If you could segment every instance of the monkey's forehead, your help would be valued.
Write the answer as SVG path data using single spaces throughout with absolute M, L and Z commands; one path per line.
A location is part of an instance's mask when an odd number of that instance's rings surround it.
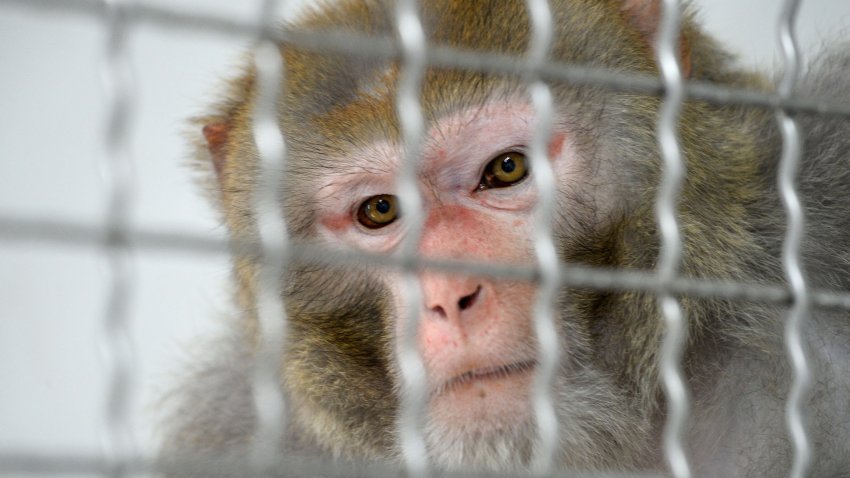
M 323 136 L 325 141 L 339 142 L 341 147 L 357 146 L 377 139 L 394 141 L 401 141 L 401 129 L 399 119 L 399 99 L 396 88 L 398 69 L 390 66 L 375 82 L 366 83 L 362 89 L 353 90 L 353 96 L 346 101 L 338 103 L 322 114 L 313 115 L 308 118 L 300 118 Z M 425 75 L 421 92 L 417 96 L 426 131 L 444 123 L 446 118 L 460 113 L 484 115 L 495 114 L 488 104 L 513 102 L 518 105 L 528 105 L 523 85 L 515 81 L 509 81 L 458 72 L 430 71 Z
M 425 124 L 419 156 L 417 163 L 420 175 L 433 177 L 457 171 L 459 164 L 486 151 L 523 147 L 531 141 L 536 120 L 536 113 L 530 101 L 523 95 L 515 95 L 464 108 L 447 114 Z M 320 178 L 334 182 L 353 180 L 352 173 L 359 170 L 372 176 L 383 175 L 394 180 L 405 158 L 405 148 L 401 138 L 381 137 L 371 141 L 365 141 L 361 144 L 349 144 L 342 147 L 350 148 L 342 154 L 330 154 L 322 158 L 311 158 L 310 164 L 328 169 Z M 558 116 L 553 119 L 556 125 L 562 124 Z

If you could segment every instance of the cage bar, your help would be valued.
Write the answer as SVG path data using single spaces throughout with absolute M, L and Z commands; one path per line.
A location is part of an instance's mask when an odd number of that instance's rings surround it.
M 655 293 L 669 291 L 678 296 L 761 302 L 781 305 L 790 303 L 792 299 L 786 286 L 711 279 L 678 278 L 673 284 L 661 283 L 655 271 L 629 270 L 625 271 L 573 264 L 559 267 L 558 276 L 559 286 L 616 291 L 633 291 Z M 407 267 L 457 273 L 464 272 L 488 277 L 525 281 L 535 280 L 540 274 L 538 266 L 511 266 L 462 260 L 440 260 L 417 258 L 407 262 L 378 253 L 328 250 L 324 247 L 301 243 L 291 242 L 289 246 L 291 263 L 340 264 L 398 270 Z M 35 241 L 70 247 L 98 247 L 102 242 L 101 227 L 55 218 L 27 218 L 0 213 L 0 238 L 12 241 Z M 135 229 L 130 239 L 133 249 L 149 251 L 168 251 L 202 255 L 239 254 L 257 253 L 259 246 L 256 241 L 244 240 L 225 241 L 194 233 L 146 228 Z M 831 309 L 850 309 L 850 293 L 837 290 L 810 289 L 810 298 L 812 307 Z
M 538 436 L 531 467 L 535 473 L 543 475 L 551 472 L 554 466 L 559 443 L 558 424 L 552 388 L 556 372 L 559 366 L 559 334 L 556 328 L 553 315 L 558 293 L 558 275 L 559 261 L 552 235 L 552 223 L 554 215 L 555 186 L 554 175 L 548 156 L 548 146 L 552 131 L 553 103 L 550 88 L 537 74 L 540 66 L 545 64 L 550 52 L 553 34 L 552 15 L 548 0 L 528 0 L 526 4 L 530 19 L 532 36 L 528 50 L 528 70 L 526 77 L 528 92 L 535 114 L 535 128 L 529 148 L 529 157 L 534 180 L 538 189 L 538 201 L 535 207 L 533 242 L 540 274 L 534 313 L 535 338 L 538 344 L 538 365 L 533 384 L 533 407 Z
M 286 164 L 286 143 L 278 121 L 278 104 L 284 73 L 283 57 L 277 43 L 267 35 L 271 27 L 268 23 L 278 4 L 277 0 L 264 0 L 259 13 L 259 39 L 254 51 L 254 66 L 256 73 L 256 84 L 252 125 L 258 156 L 257 180 L 258 188 L 253 199 L 257 213 L 257 231 L 260 245 L 259 254 L 260 266 L 257 297 L 257 317 L 259 328 L 259 344 L 256 357 L 252 388 L 256 413 L 254 442 L 251 451 L 254 469 L 268 471 L 278 464 L 286 420 L 285 403 L 279 380 L 287 330 L 287 314 L 281 291 L 289 254 L 287 229 L 282 211 L 283 181 Z
M 405 218 L 406 232 L 396 254 L 403 264 L 401 269 L 403 312 L 403 320 L 396 352 L 402 379 L 401 400 L 397 425 L 402 457 L 409 476 L 420 478 L 429 476 L 427 451 L 423 435 L 427 389 L 425 369 L 419 351 L 417 337 L 421 317 L 419 307 L 422 299 L 418 273 L 412 266 L 417 254 L 424 221 L 422 199 L 419 192 L 418 167 L 425 130 L 420 101 L 421 88 L 426 66 L 427 44 L 419 14 L 417 0 L 400 0 L 396 7 L 396 19 L 401 51 L 402 64 L 397 92 L 396 105 L 403 145 L 403 151 L 397 181 L 397 195 Z
M 810 465 L 811 451 L 802 409 L 811 384 L 811 373 L 806 355 L 803 332 L 810 310 L 811 299 L 802 265 L 801 249 L 805 227 L 804 211 L 796 187 L 796 178 L 802 155 L 803 148 L 800 130 L 796 120 L 785 110 L 780 108 L 775 112 L 782 139 L 782 153 L 777 181 L 781 200 L 786 211 L 787 227 L 782 252 L 783 269 L 790 288 L 792 301 L 787 314 L 785 335 L 786 349 L 793 372 L 793 378 L 786 405 L 786 422 L 793 446 L 792 478 L 804 478 Z M 800 0 L 785 0 L 778 22 L 778 43 L 783 56 L 784 68 L 778 89 L 779 95 L 784 98 L 792 96 L 800 74 L 800 56 L 794 32 L 794 23 L 800 4 Z
M 685 98 L 716 104 L 737 104 L 769 108 L 783 108 L 790 112 L 803 112 L 834 116 L 850 116 L 850 103 L 845 99 L 809 97 L 797 95 L 782 99 L 777 93 L 742 89 L 701 81 L 684 81 Z M 367 36 L 340 32 L 310 32 L 295 30 L 281 30 L 270 35 L 279 44 L 332 53 L 338 53 L 367 58 L 397 59 L 401 53 L 396 42 L 393 38 Z M 556 62 L 548 62 L 539 68 L 538 73 L 543 79 L 577 85 L 596 85 L 612 91 L 639 93 L 656 96 L 662 95 L 665 87 L 658 78 L 648 75 L 618 72 L 602 68 Z M 256 35 L 256 24 L 205 12 L 187 12 L 159 5 L 134 4 L 128 21 L 184 30 L 189 29 L 252 38 Z M 426 61 L 428 65 L 465 69 L 478 72 L 508 75 L 522 75 L 526 67 L 526 58 L 464 50 L 433 45 L 428 48 Z M 79 14 L 99 14 L 101 9 L 99 0 L 0 0 L 0 3 L 45 10 L 58 10 Z
M 103 247 L 108 264 L 110 283 L 102 326 L 102 346 L 109 371 L 108 378 L 103 441 L 105 463 L 104 474 L 115 478 L 127 475 L 128 462 L 136 451 L 130 414 L 136 371 L 136 360 L 131 328 L 130 306 L 134 280 L 131 239 L 131 216 L 135 195 L 133 176 L 133 165 L 129 135 L 134 93 L 132 73 L 128 58 L 126 8 L 123 0 L 106 0 L 106 26 L 103 79 L 109 106 L 105 125 L 104 146 L 106 157 L 103 170 L 107 189 L 105 224 Z
M 656 49 L 657 60 L 665 90 L 657 127 L 659 145 L 661 150 L 663 163 L 661 182 L 656 200 L 656 218 L 660 232 L 661 240 L 658 263 L 659 281 L 668 285 L 677 280 L 682 256 L 682 240 L 677 218 L 677 201 L 686 172 L 678 137 L 678 118 L 684 102 L 683 76 L 679 61 L 678 43 L 681 8 L 678 0 L 665 0 Z M 665 326 L 660 353 L 660 372 L 667 402 L 667 416 L 663 434 L 664 454 L 673 475 L 678 478 L 689 478 L 691 474 L 690 466 L 684 449 L 684 434 L 689 408 L 689 399 L 682 369 L 682 358 L 688 335 L 687 322 L 678 299 L 665 287 L 658 295 Z

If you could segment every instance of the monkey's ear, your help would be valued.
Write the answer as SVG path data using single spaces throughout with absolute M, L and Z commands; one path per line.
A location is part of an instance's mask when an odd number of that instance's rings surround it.
M 661 0 L 622 0 L 621 9 L 625 17 L 634 29 L 640 33 L 644 39 L 651 47 L 655 46 L 656 38 L 662 15 Z M 685 34 L 680 31 L 679 50 L 680 64 L 683 76 L 687 78 L 691 76 L 691 53 L 690 44 Z
M 226 158 L 225 146 L 228 140 L 230 131 L 230 124 L 225 121 L 216 121 L 205 124 L 202 131 L 207 143 L 207 146 L 219 184 L 223 179 L 223 174 Z

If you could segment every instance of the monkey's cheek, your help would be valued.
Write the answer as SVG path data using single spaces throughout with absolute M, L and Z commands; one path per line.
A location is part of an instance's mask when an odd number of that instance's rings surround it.
M 531 389 L 535 368 L 529 367 L 504 375 L 478 378 L 454 385 L 431 398 L 429 406 L 430 418 L 439 428 L 470 435 L 470 438 L 486 436 L 527 424 L 531 419 Z

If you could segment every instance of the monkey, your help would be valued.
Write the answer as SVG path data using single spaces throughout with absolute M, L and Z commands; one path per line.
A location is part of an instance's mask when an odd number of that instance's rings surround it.
M 533 326 L 536 282 L 427 268 L 417 269 L 422 303 L 406 305 L 398 269 L 325 263 L 290 261 L 278 287 L 286 309 L 287 337 L 279 365 L 279 378 L 289 412 L 280 455 L 300 453 L 340 460 L 401 462 L 397 430 L 402 382 L 396 351 L 409 307 L 419 313 L 416 341 L 428 385 L 422 432 L 430 465 L 439 470 L 527 471 L 538 446 L 530 387 L 541 362 Z M 359 57 L 280 44 L 285 79 L 280 86 L 279 125 L 287 146 L 280 212 L 291 240 L 337 250 L 392 254 L 405 239 L 408 226 L 395 184 L 406 148 L 395 110 L 402 63 L 396 58 Z M 529 155 L 537 117 L 522 75 L 497 74 L 429 64 L 419 93 L 425 129 L 416 169 L 424 223 L 415 248 L 420 258 L 535 266 L 534 211 L 540 197 Z M 561 351 L 552 389 L 559 426 L 555 462 L 561 470 L 666 472 L 662 438 L 667 412 L 658 365 L 664 324 L 656 294 L 647 291 L 560 287 L 553 311 Z M 555 109 L 545 152 L 556 181 L 552 227 L 559 263 L 619 270 L 655 271 L 661 241 L 654 210 L 663 168 L 656 124 L 663 97 L 547 78 Z M 784 408 L 793 376 L 782 341 L 788 305 L 684 295 L 677 297 L 689 327 L 681 364 L 692 405 L 684 441 L 694 476 L 783 476 L 792 466 L 792 446 L 785 427 Z M 677 132 L 687 172 L 676 206 L 682 237 L 681 277 L 786 286 L 781 258 L 786 222 L 776 180 L 783 146 L 774 111 L 770 108 L 689 100 L 682 105 Z M 235 315 L 229 335 L 212 345 L 166 402 L 169 410 L 162 455 L 239 453 L 251 446 L 256 422 L 250 379 L 259 340 L 257 309 L 259 254 L 236 250 L 233 261 Z M 850 284 L 850 123 L 846 118 L 796 114 L 806 145 L 797 183 L 808 220 L 802 254 L 809 288 L 847 291 Z M 234 242 L 249 243 L 259 239 L 254 199 L 260 169 L 251 124 L 257 88 L 254 68 L 246 66 L 229 83 L 223 98 L 192 123 L 197 135 L 197 164 L 206 169 L 212 197 Z M 662 8 L 657 0 L 551 0 L 553 37 L 548 60 L 630 74 L 659 75 L 654 53 Z M 846 310 L 814 307 L 804 333 L 815 385 L 804 401 L 812 449 L 811 476 L 850 477 L 850 318 Z M 419 7 L 427 44 L 524 58 L 533 33 L 524 2 L 517 0 L 423 0 Z M 681 19 L 677 56 L 685 79 L 772 92 L 772 80 L 736 64 L 731 54 L 701 29 L 690 10 Z M 339 0 L 308 11 L 288 29 L 395 37 L 395 5 L 389 0 Z M 850 99 L 850 48 L 833 47 L 811 67 L 796 91 L 811 97 Z

